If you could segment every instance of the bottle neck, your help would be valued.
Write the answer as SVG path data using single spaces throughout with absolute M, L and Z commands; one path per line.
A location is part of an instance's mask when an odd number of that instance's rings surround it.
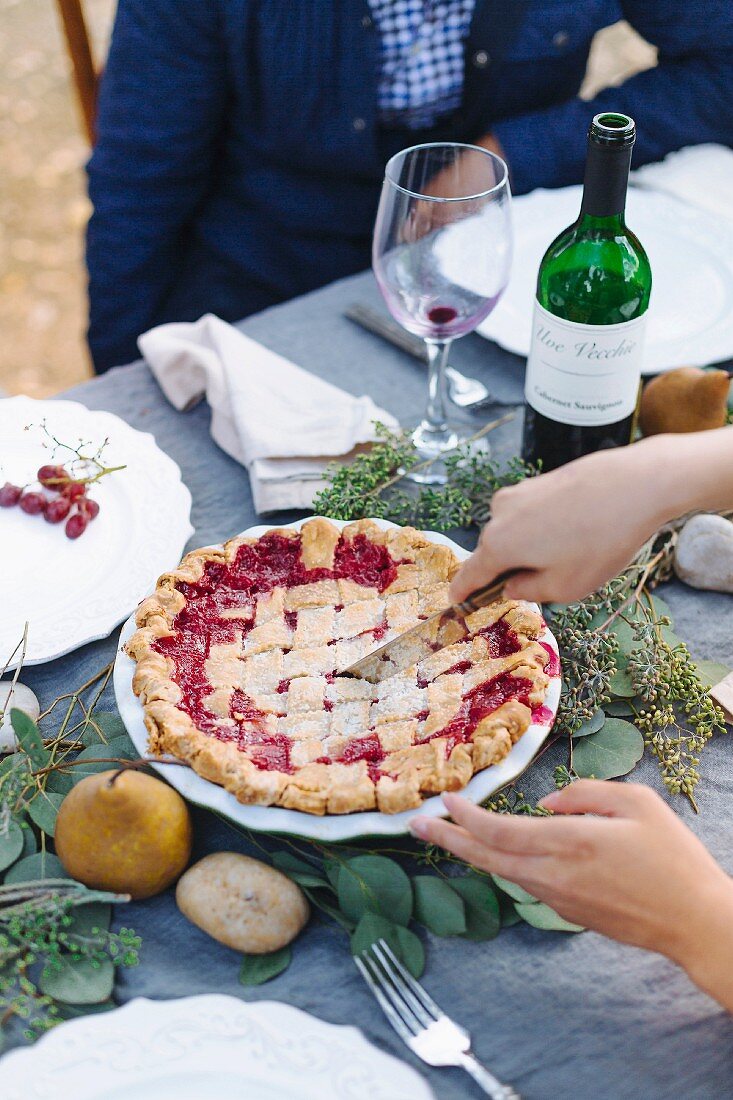
M 585 171 L 583 196 L 581 205 L 580 218 L 585 223 L 589 221 L 598 222 L 598 228 L 612 228 L 623 223 L 632 149 L 631 145 L 617 147 L 607 146 L 599 146 L 590 140 L 588 147 Z
M 603 217 L 595 216 L 585 213 L 582 208 L 576 224 L 576 228 L 585 232 L 592 231 L 596 231 L 604 233 L 621 233 L 626 230 L 625 215 L 623 211 L 619 213 L 610 215 Z

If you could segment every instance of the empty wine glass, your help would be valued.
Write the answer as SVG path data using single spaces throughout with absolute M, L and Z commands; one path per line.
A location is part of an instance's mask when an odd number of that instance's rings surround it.
M 507 167 L 501 158 L 481 147 L 456 143 L 429 143 L 402 150 L 387 162 L 373 239 L 373 267 L 380 290 L 392 315 L 404 328 L 426 340 L 428 359 L 428 398 L 424 417 L 412 434 L 413 443 L 424 460 L 438 460 L 470 434 L 468 426 L 450 423 L 446 414 L 445 371 L 451 341 L 471 331 L 491 313 L 507 283 L 511 260 L 512 237 L 510 211 L 511 199 Z M 436 484 L 446 480 L 445 463 L 434 461 L 428 469 L 415 474 L 413 479 Z

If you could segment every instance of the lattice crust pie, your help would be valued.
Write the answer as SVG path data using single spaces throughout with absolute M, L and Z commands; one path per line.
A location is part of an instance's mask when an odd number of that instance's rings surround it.
M 128 651 L 137 662 L 133 686 L 144 707 L 151 752 L 172 754 L 246 803 L 277 805 L 316 814 L 338 814 L 375 808 L 390 814 L 419 806 L 424 795 L 462 788 L 475 772 L 501 760 L 529 726 L 533 709 L 542 707 L 549 680 L 545 670 L 552 652 L 537 639 L 543 628 L 541 617 L 524 602 L 500 601 L 469 616 L 470 637 L 439 651 L 379 685 L 339 676 L 338 671 L 448 604 L 448 583 L 459 566 L 454 553 L 410 528 L 383 530 L 373 521 L 361 520 L 340 530 L 326 519 L 312 519 L 299 530 L 275 528 L 259 538 L 236 538 L 221 548 L 188 553 L 178 569 L 159 578 L 155 593 L 141 604 Z

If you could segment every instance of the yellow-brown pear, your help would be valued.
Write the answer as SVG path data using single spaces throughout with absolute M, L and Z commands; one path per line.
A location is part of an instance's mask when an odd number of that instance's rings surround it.
M 656 376 L 644 388 L 640 405 L 639 425 L 644 436 L 666 433 L 677 433 L 698 431 L 722 427 L 726 422 L 727 404 L 730 382 L 727 372 L 722 370 L 706 370 L 696 367 L 682 367 Z
M 67 872 L 74 878 L 90 887 L 129 894 L 135 899 L 150 897 L 161 892 L 179 877 L 190 859 L 192 835 L 191 818 L 186 804 L 179 794 L 161 780 L 127 768 L 122 771 L 107 771 L 88 776 L 76 784 L 61 804 L 55 830 L 56 852 Z

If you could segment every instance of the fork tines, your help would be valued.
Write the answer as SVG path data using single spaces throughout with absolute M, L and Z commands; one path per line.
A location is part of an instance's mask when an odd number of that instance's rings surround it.
M 425 1028 L 444 1015 L 432 999 L 397 958 L 385 940 L 381 939 L 372 945 L 371 951 L 366 951 L 354 960 L 360 972 L 374 994 L 388 1019 L 403 1040 L 407 1042 Z

